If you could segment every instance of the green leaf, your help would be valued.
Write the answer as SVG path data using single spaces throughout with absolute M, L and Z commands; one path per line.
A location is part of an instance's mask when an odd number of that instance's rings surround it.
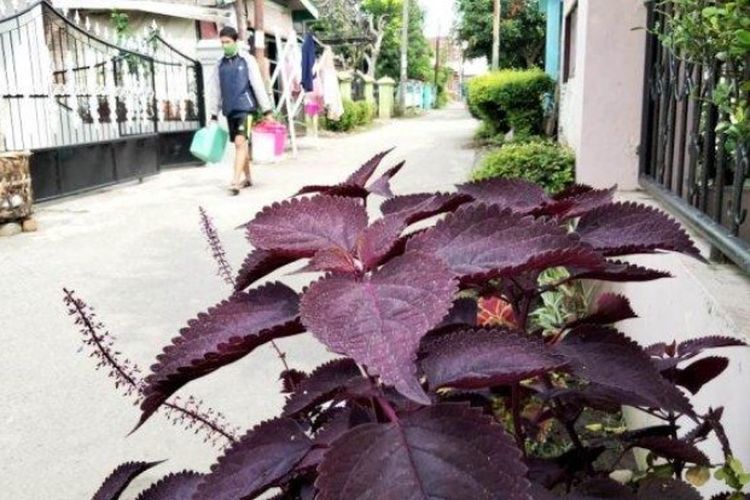
M 721 9 L 714 7 L 710 6 L 712 7 L 707 7 L 702 10 L 702 15 L 705 17 L 713 17 L 718 15 L 721 13 Z
M 750 48 L 750 30 L 746 30 L 742 29 L 743 30 L 736 30 L 735 35 L 737 40 L 743 47 Z
M 706 467 L 697 466 L 688 468 L 686 472 L 686 480 L 695 486 L 700 487 L 708 481 L 710 477 L 710 469 Z

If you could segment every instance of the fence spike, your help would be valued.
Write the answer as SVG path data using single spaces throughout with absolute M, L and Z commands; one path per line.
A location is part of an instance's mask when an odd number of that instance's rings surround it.
M 81 20 L 79 11 L 77 9 L 74 14 L 74 16 L 73 20 L 76 25 L 80 25 Z
M 2 14 L 4 15 L 6 11 L 6 7 L 5 2 L 6 1 L 0 0 L 0 14 Z
M 86 30 L 89 31 L 91 31 L 91 26 L 92 28 L 91 22 L 89 16 L 86 16 L 84 25 Z
M 13 9 L 17 11 L 19 9 L 19 5 L 18 0 L 12 0 L 12 4 Z

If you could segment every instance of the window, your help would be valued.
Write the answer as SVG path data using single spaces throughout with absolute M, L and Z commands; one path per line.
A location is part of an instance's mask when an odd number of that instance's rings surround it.
M 577 11 L 578 7 L 576 3 L 565 17 L 565 42 L 563 68 L 563 82 L 567 82 L 571 78 L 575 76 L 576 64 L 577 38 Z

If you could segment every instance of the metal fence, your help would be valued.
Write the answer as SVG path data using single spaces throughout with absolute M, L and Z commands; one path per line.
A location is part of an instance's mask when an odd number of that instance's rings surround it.
M 107 40 L 89 32 L 80 20 L 77 24 L 42 0 L 0 21 L 0 128 L 2 132 L 1 150 L 31 150 L 113 140 L 124 137 L 149 133 L 194 130 L 199 127 L 201 116 L 199 64 L 180 53 L 155 34 L 149 40 L 118 45 L 116 40 Z
M 750 223 L 747 219 L 747 210 L 750 206 L 750 184 L 748 180 L 748 144 L 729 140 L 725 133 L 717 131 L 717 125 L 728 118 L 712 101 L 712 93 L 719 83 L 746 73 L 747 68 L 728 68 L 719 60 L 703 65 L 687 61 L 660 42 L 660 36 L 665 34 L 666 27 L 665 18 L 673 7 L 670 2 L 661 2 L 658 7 L 653 2 L 649 2 L 645 92 L 641 149 L 641 183 L 647 190 L 667 204 L 711 241 L 715 255 L 728 257 L 744 270 L 750 273 Z
M 0 1 L 0 29 L 0 151 L 31 151 L 31 173 L 36 199 L 47 199 L 156 173 L 164 166 L 180 165 L 193 161 L 189 153 L 189 142 L 193 132 L 205 122 L 202 69 L 199 63 L 185 55 L 166 42 L 155 27 L 139 38 L 122 36 L 107 28 L 101 28 L 76 12 L 61 12 L 44 0 L 13 1 L 8 13 L 8 2 Z

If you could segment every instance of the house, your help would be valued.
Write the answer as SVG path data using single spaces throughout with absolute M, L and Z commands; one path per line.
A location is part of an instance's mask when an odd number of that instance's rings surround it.
M 681 60 L 661 43 L 654 31 L 667 30 L 661 3 L 626 0 L 545 0 L 544 7 L 548 15 L 546 71 L 559 82 L 559 140 L 574 149 L 577 158 L 576 181 L 599 187 L 619 186 L 620 199 L 661 206 L 684 224 L 705 256 L 718 257 L 709 265 L 680 255 L 640 256 L 634 263 L 671 272 L 673 279 L 614 287 L 629 297 L 640 318 L 617 325 L 642 345 L 714 334 L 749 336 L 750 324 L 750 222 L 742 216 L 750 207 L 750 192 L 745 164 L 725 148 L 722 134 L 716 132 L 717 108 L 698 97 L 712 83 L 712 72 Z M 725 406 L 724 422 L 741 462 L 750 464 L 750 429 L 745 425 L 750 403 L 726 387 L 741 387 L 747 377 L 750 355 L 747 349 L 720 353 L 731 358 L 730 368 L 721 376 L 728 384 L 711 383 L 694 399 L 700 412 L 710 406 Z M 720 459 L 718 446 L 706 449 L 713 459 Z M 628 415 L 632 422 L 643 423 L 643 415 Z M 717 491 L 717 484 L 707 486 L 711 493 Z
M 112 29 L 111 12 L 116 11 L 128 14 L 129 29 L 135 33 L 139 33 L 154 22 L 163 29 L 165 38 L 180 51 L 192 58 L 196 58 L 198 53 L 197 47 L 200 40 L 218 37 L 218 29 L 224 25 L 237 25 L 234 2 L 230 0 L 112 0 L 105 2 L 98 0 L 53 0 L 53 4 L 57 9 L 78 10 L 81 16 L 89 17 L 91 23 L 98 23 L 102 28 L 106 26 Z M 273 42 L 273 36 L 277 34 L 285 38 L 294 30 L 295 24 L 318 17 L 318 12 L 311 0 L 264 0 L 264 31 L 271 36 L 269 43 Z M 253 17 L 255 0 L 247 0 L 248 20 L 248 28 L 252 29 L 254 22 Z

